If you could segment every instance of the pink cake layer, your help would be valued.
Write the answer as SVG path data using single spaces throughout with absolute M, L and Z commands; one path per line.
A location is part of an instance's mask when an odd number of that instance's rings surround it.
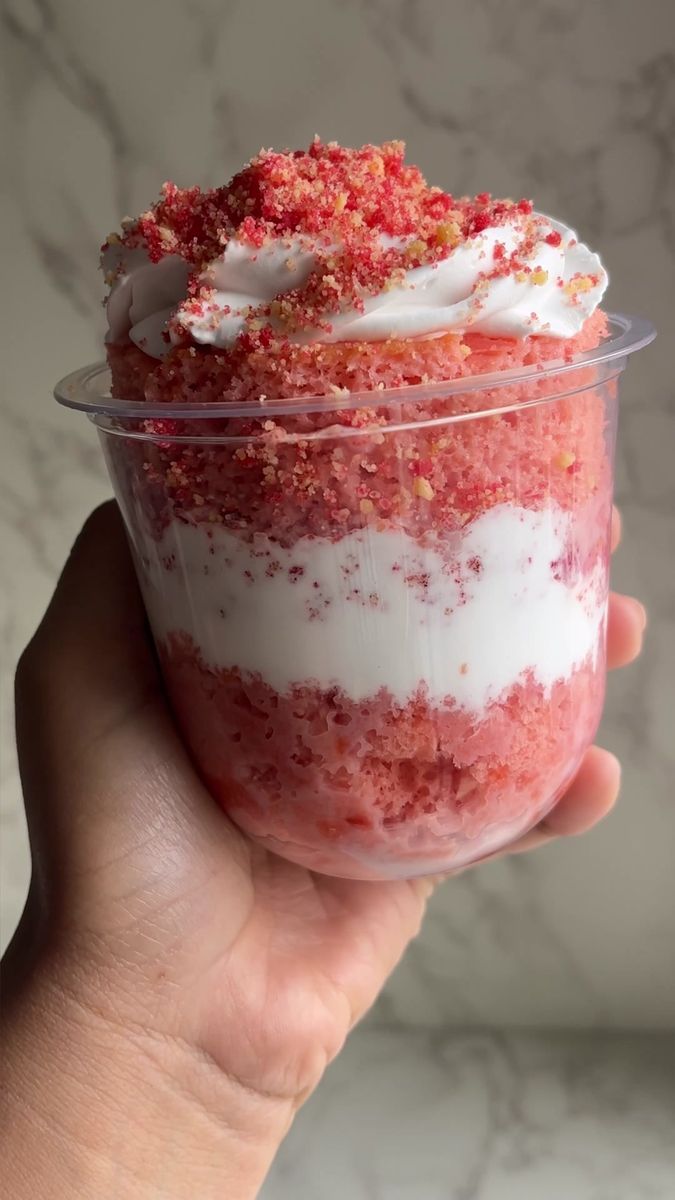
M 142 504 L 158 535 L 171 519 L 224 524 L 244 537 L 271 531 L 286 546 L 305 534 L 338 537 L 369 522 L 401 529 L 415 536 L 458 529 L 493 505 L 513 501 L 536 509 L 554 502 L 569 510 L 608 490 L 608 469 L 604 404 L 593 384 L 595 377 L 591 368 L 571 372 L 564 380 L 565 389 L 587 385 L 587 390 L 545 404 L 450 425 L 429 424 L 432 419 L 478 408 L 519 404 L 560 387 L 560 379 L 531 381 L 506 387 L 372 409 L 340 410 L 335 397 L 329 411 L 271 420 L 253 402 L 262 387 L 272 388 L 273 358 L 177 350 L 160 366 L 133 348 L 109 347 L 115 394 L 139 395 L 168 404 L 190 401 L 206 404 L 229 395 L 234 372 L 238 372 L 237 392 L 247 388 L 253 416 L 234 420 L 147 420 L 140 422 L 154 442 L 124 442 L 109 451 L 120 459 L 119 469 L 133 472 Z M 512 339 L 473 339 L 481 344 L 468 358 L 458 351 L 461 341 L 457 336 L 398 343 L 289 347 L 291 366 L 277 379 L 276 396 L 327 389 L 326 372 L 336 381 L 344 377 L 339 368 L 365 371 L 364 364 L 388 386 L 410 381 L 415 356 L 424 356 L 428 376 L 469 376 L 469 364 L 490 370 L 513 365 L 514 359 L 543 362 L 597 344 L 605 328 L 605 318 L 596 312 L 578 337 L 565 343 L 548 338 Z M 243 439 L 238 445 L 218 444 L 208 438 L 225 434 Z M 302 437 L 330 425 L 332 434 L 319 440 Z M 388 425 L 408 422 L 409 428 L 388 434 Z M 198 438 L 193 444 L 172 440 L 186 435 Z
M 554 337 L 498 338 L 468 333 L 374 342 L 293 344 L 288 342 L 270 344 L 266 331 L 242 336 L 228 352 L 202 347 L 175 349 L 161 361 L 153 359 L 130 343 L 108 345 L 107 353 L 113 376 L 112 394 L 123 399 L 165 404 L 208 404 L 227 400 L 256 403 L 262 395 L 270 399 L 308 395 L 333 395 L 338 387 L 357 392 L 439 382 L 556 361 L 569 361 L 578 354 L 596 347 L 608 328 L 605 315 L 597 309 L 576 336 L 562 340 Z
M 236 670 L 212 670 L 188 635 L 174 635 L 160 646 L 163 670 L 178 718 L 209 788 L 239 827 L 296 862 L 330 873 L 363 878 L 459 868 L 527 829 L 544 815 L 568 781 L 597 727 L 603 700 L 604 674 L 601 654 L 595 668 L 589 663 L 554 685 L 549 696 L 530 678 L 523 678 L 478 718 L 456 707 L 449 698 L 443 705 L 431 705 L 421 692 L 403 707 L 384 689 L 366 701 L 355 703 L 337 688 L 325 692 L 308 684 L 281 696 L 258 678 L 244 677 Z

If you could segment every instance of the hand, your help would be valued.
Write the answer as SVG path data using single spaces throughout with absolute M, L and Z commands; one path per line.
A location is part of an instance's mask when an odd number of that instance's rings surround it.
M 18 742 L 34 860 L 31 896 L 8 963 L 16 1003 L 9 1005 L 10 1044 L 21 1043 L 22 1063 L 34 1059 L 42 1023 L 54 1027 L 46 1052 L 56 1057 L 72 1086 L 60 1103 L 60 1125 L 88 1129 L 83 1162 L 105 1158 L 112 1123 L 101 1118 L 101 1097 L 86 1084 L 93 1071 L 102 1070 L 106 1103 L 126 1130 L 115 1166 L 140 1180 L 138 1192 L 118 1187 L 115 1195 L 185 1195 L 200 1178 L 199 1198 L 222 1194 L 223 1175 L 197 1174 L 226 1154 L 233 1163 L 227 1196 L 253 1196 L 294 1113 L 373 1000 L 421 922 L 432 880 L 362 883 L 313 875 L 252 845 L 223 815 L 203 788 L 181 744 L 167 710 L 119 517 L 112 503 L 92 515 L 76 544 L 45 618 L 22 661 L 17 680 Z M 619 767 L 612 755 L 593 747 L 567 793 L 542 825 L 509 848 L 514 852 L 590 828 L 611 808 L 618 790 Z M 609 610 L 609 665 L 624 665 L 638 654 L 645 621 L 643 608 L 631 598 L 613 596 Z M 81 1051 L 81 1070 L 70 1069 L 63 1020 Z M 152 1128 L 141 1153 L 132 1125 L 140 1120 Z M 127 1081 L 129 1059 L 145 1095 Z M 165 1192 L 157 1184 L 158 1163 L 167 1175 Z M 9 1081 L 21 1096 L 21 1071 Z M 87 1128 L 88 1110 L 102 1133 Z M 58 1002 L 58 1020 L 44 1014 Z

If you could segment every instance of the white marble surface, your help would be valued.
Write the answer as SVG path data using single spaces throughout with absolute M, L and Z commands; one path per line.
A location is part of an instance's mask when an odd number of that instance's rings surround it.
M 603 827 L 585 839 L 475 872 L 441 889 L 423 933 L 381 1001 L 374 1020 L 415 1026 L 484 1025 L 672 1028 L 675 1009 L 675 840 L 673 700 L 675 610 L 673 603 L 674 404 L 671 363 L 675 299 L 675 25 L 671 0 L 386 0 L 286 0 L 282 5 L 215 0 L 118 0 L 112 7 L 87 0 L 4 0 L 2 121 L 5 151 L 1 204 L 3 357 L 0 517 L 4 555 L 0 633 L 3 659 L 2 835 L 2 934 L 8 938 L 25 894 L 28 860 L 11 737 L 10 668 L 41 613 L 66 550 L 87 510 L 108 492 L 91 428 L 50 403 L 50 385 L 63 372 L 97 356 L 101 325 L 97 244 L 125 212 L 143 208 L 166 176 L 183 183 L 220 181 L 261 144 L 305 144 L 315 132 L 349 142 L 401 136 L 430 177 L 452 189 L 525 193 L 580 227 L 612 269 L 611 303 L 656 318 L 662 338 L 631 367 L 624 388 L 618 483 L 627 534 L 614 573 L 617 586 L 642 592 L 653 621 L 644 661 L 612 681 L 602 740 L 624 758 L 625 782 L 621 806 Z M 629 1164 L 633 1107 L 653 1102 L 632 1096 L 632 1050 L 611 1069 L 604 1092 L 601 1057 L 590 1077 L 577 1070 L 569 1104 L 544 1049 L 531 1091 L 520 1084 L 524 1043 L 437 1041 L 419 1033 L 382 1070 L 382 1087 L 399 1082 L 422 1100 L 426 1090 L 413 1072 L 419 1044 L 438 1048 L 418 1066 L 434 1095 L 459 1074 L 459 1098 L 480 1115 L 475 1127 L 447 1100 L 427 1111 L 434 1130 L 428 1191 L 375 1182 L 363 1195 L 444 1197 L 441 1166 L 459 1154 L 470 1183 L 456 1183 L 456 1196 L 580 1197 L 665 1196 L 648 1163 L 616 1173 L 617 1186 L 602 1181 L 548 1191 L 537 1174 L 537 1154 L 564 1157 L 594 1086 L 609 1104 L 602 1153 Z M 357 1138 L 364 1163 L 371 1152 L 356 1113 L 368 1111 L 370 1083 L 358 1074 L 354 1048 L 332 1076 L 324 1105 L 309 1110 L 280 1167 L 293 1180 L 293 1146 L 327 1123 L 343 1103 L 354 1112 L 336 1118 L 341 1137 Z M 392 1094 L 374 1123 L 377 1162 L 397 1154 L 403 1112 Z M 496 1109 L 503 1124 L 490 1143 L 490 1172 L 476 1166 Z M 517 1113 L 526 1093 L 534 1113 L 532 1126 L 517 1134 Z M 650 1153 L 648 1117 L 633 1143 Z M 338 1195 L 327 1181 L 306 1195 Z M 385 1034 L 372 1053 L 389 1058 Z M 537 1125 L 538 1095 L 544 1105 L 543 1129 Z M 570 1177 L 583 1169 L 572 1155 Z
M 358 1031 L 298 1119 L 261 1194 L 261 1200 L 487 1200 L 671 1200 L 675 1192 L 675 1041 L 662 1036 L 481 1034 L 399 1031 Z

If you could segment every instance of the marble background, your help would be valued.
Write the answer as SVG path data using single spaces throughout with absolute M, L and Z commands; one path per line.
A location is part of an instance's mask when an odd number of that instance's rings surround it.
M 641 592 L 650 608 L 651 628 L 644 660 L 611 682 L 601 741 L 623 757 L 626 775 L 620 806 L 603 827 L 584 839 L 482 869 L 446 886 L 435 899 L 427 926 L 373 1014 L 374 1024 L 669 1029 L 675 1012 L 675 836 L 673 702 L 675 608 L 672 597 L 675 402 L 671 366 L 675 305 L 675 22 L 672 0 L 442 0 L 287 0 L 283 3 L 215 0 L 2 0 L 4 100 L 0 106 L 5 160 L 1 198 L 3 374 L 0 455 L 0 516 L 4 561 L 0 634 L 3 660 L 2 825 L 2 934 L 8 939 L 26 893 L 28 859 L 11 734 L 11 668 L 40 616 L 61 563 L 86 512 L 108 493 L 95 438 L 85 420 L 59 409 L 50 400 L 51 385 L 65 371 L 99 356 L 102 321 L 96 251 L 104 233 L 152 199 L 163 180 L 219 182 L 262 144 L 304 144 L 316 133 L 351 143 L 400 136 L 431 179 L 455 190 L 527 194 L 576 225 L 612 268 L 611 304 L 651 316 L 660 325 L 661 339 L 631 365 L 624 383 L 617 490 L 625 515 L 625 544 L 616 561 L 615 586 Z M 496 1191 L 489 1184 L 461 1196 L 543 1195 L 535 1191 Z M 518 1070 L 499 1051 L 494 1071 Z
M 354 1035 L 313 1099 L 301 1113 L 274 1166 L 260 1200 L 474 1200 L 671 1200 L 675 1192 L 675 1090 L 672 1068 L 675 1040 L 651 1035 L 552 1035 L 365 1030 Z

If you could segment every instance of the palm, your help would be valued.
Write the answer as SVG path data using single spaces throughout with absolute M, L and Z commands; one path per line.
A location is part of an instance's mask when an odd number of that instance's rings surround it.
M 236 1064 L 238 1077 L 249 1077 L 256 1063 L 265 1062 L 267 1070 L 266 1090 L 302 1093 L 314 1086 L 327 1063 L 336 1055 L 352 1025 L 369 1007 L 421 921 L 429 883 L 400 881 L 375 885 L 318 876 L 262 851 L 252 852 L 252 903 L 249 916 L 220 965 L 227 992 L 233 975 L 239 982 L 235 1025 L 256 1031 L 243 1061 Z M 231 1061 L 232 1048 L 215 1011 L 211 1051 Z
M 139 914 L 131 928 L 133 956 L 138 960 L 138 946 L 150 949 L 149 971 L 163 953 L 183 997 L 180 1035 L 194 1040 L 226 1070 L 266 1091 L 297 1095 L 313 1088 L 327 1062 L 337 1053 L 350 1028 L 374 1000 L 385 979 L 418 928 L 431 884 L 422 880 L 375 884 L 328 878 L 295 866 L 248 842 L 217 809 L 191 767 L 158 696 L 157 707 L 148 713 L 144 741 L 151 735 L 158 768 L 172 790 L 164 792 L 165 818 L 149 856 L 147 842 L 137 860 L 130 859 L 132 887 L 118 897 L 128 931 L 129 912 Z M 129 763 L 139 733 L 137 716 L 129 729 L 117 728 L 112 757 Z M 156 863 L 171 864 L 170 874 L 163 868 L 161 908 L 157 907 Z M 185 838 L 184 816 L 191 822 L 193 836 Z M 144 863 L 152 868 L 143 881 Z M 139 795 L 139 779 L 131 787 Z
M 36 754 L 35 701 L 19 689 L 19 741 L 26 743 L 24 778 L 28 810 L 35 826 L 47 818 L 51 828 L 39 851 L 44 870 L 66 896 L 50 896 L 49 907 L 67 910 L 89 954 L 100 946 L 117 971 L 133 979 L 135 1004 L 147 992 L 157 1032 L 197 1045 L 224 1069 L 263 1091 L 297 1095 L 311 1089 L 359 1016 L 366 1010 L 418 927 L 430 886 L 429 881 L 402 881 L 376 885 L 315 875 L 255 846 L 235 828 L 209 796 L 191 764 L 169 714 L 142 623 L 125 622 L 118 645 L 110 644 L 115 696 L 114 711 L 102 708 L 86 732 L 79 704 L 70 715 L 66 706 L 45 695 L 43 708 L 58 711 L 64 723 L 78 722 L 77 755 L 70 754 L 59 776 L 33 770 L 52 756 Z M 56 733 L 57 744 L 74 747 L 72 729 Z M 100 659 L 95 680 L 99 688 L 104 681 Z M 51 673 L 40 680 L 41 691 L 50 686 Z

